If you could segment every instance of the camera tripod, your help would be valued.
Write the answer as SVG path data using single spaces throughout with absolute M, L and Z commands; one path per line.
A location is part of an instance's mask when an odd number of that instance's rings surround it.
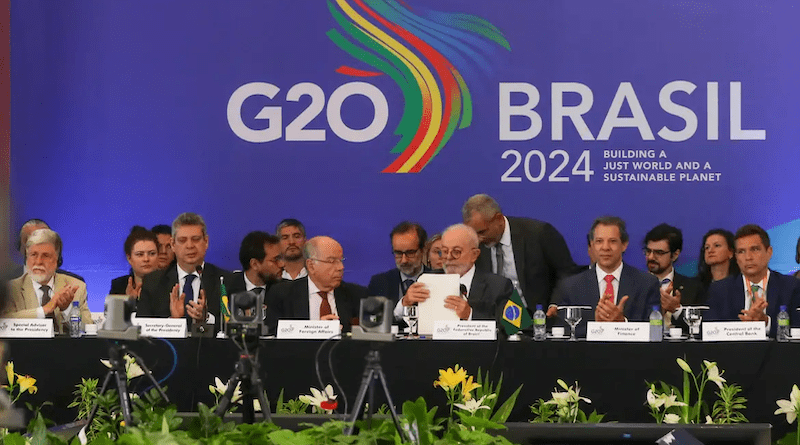
M 109 388 L 109 384 L 113 378 L 115 382 L 120 401 L 120 405 L 125 423 L 128 426 L 133 425 L 132 411 L 132 407 L 128 390 L 126 369 L 124 355 L 126 353 L 130 355 L 143 371 L 146 376 L 157 390 L 165 402 L 169 403 L 169 399 L 141 358 L 135 353 L 127 348 L 125 344 L 112 343 L 109 347 L 109 361 L 111 366 L 106 375 L 99 393 L 101 397 Z M 94 404 L 87 420 L 87 427 L 91 425 L 98 409 L 99 398 Z
M 402 429 L 388 387 L 380 362 L 380 356 L 377 345 L 373 343 L 370 350 L 365 357 L 366 362 L 359 390 L 355 402 L 352 413 L 348 414 L 346 421 L 348 424 L 344 431 L 344 435 L 352 435 L 355 427 L 355 423 L 364 406 L 365 398 L 368 392 L 369 397 L 368 402 L 368 408 L 366 412 L 367 420 L 370 421 L 375 410 L 374 395 L 374 388 L 376 380 L 380 379 L 381 384 L 396 428 L 402 439 L 407 440 L 406 435 Z
M 263 384 L 259 374 L 258 348 L 259 344 L 257 336 L 242 335 L 243 348 L 236 343 L 236 337 L 231 337 L 240 350 L 240 356 L 234 372 L 228 381 L 227 389 L 215 411 L 216 415 L 222 419 L 231 406 L 236 387 L 241 383 L 242 399 L 243 403 L 242 422 L 252 424 L 255 417 L 253 401 L 259 400 L 264 421 L 271 421 L 269 401 L 263 388 Z

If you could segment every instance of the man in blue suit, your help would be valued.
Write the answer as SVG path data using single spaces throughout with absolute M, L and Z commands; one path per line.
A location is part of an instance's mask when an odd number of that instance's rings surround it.
M 769 236 L 763 228 L 753 224 L 740 227 L 735 236 L 735 255 L 742 274 L 725 278 L 711 284 L 707 303 L 710 308 L 704 319 L 714 321 L 740 320 L 745 321 L 765 321 L 770 336 L 774 336 L 777 328 L 777 317 L 780 305 L 786 305 L 794 326 L 798 324 L 795 310 L 800 304 L 800 281 L 793 277 L 781 274 L 768 268 L 772 253 Z
M 622 256 L 630 243 L 624 220 L 617 217 L 609 216 L 595 219 L 589 234 L 592 249 L 596 262 L 596 267 L 567 278 L 560 282 L 554 294 L 554 300 L 558 306 L 591 306 L 593 310 L 584 316 L 584 320 L 601 322 L 644 321 L 648 319 L 653 306 L 660 306 L 659 282 L 654 276 L 629 266 L 622 261 Z M 579 337 L 585 333 L 585 323 L 578 330 Z

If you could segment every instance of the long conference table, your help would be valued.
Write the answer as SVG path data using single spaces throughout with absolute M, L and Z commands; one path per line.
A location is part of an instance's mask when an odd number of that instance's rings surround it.
M 773 439 L 790 430 L 784 415 L 774 415 L 777 399 L 788 399 L 793 384 L 800 383 L 800 344 L 770 341 L 731 343 L 675 342 L 651 343 L 613 343 L 550 341 L 541 342 L 525 341 L 438 341 L 417 339 L 380 344 L 381 364 L 386 375 L 391 395 L 399 409 L 401 402 L 423 396 L 430 404 L 445 405 L 444 391 L 433 386 L 439 370 L 459 364 L 472 375 L 489 370 L 494 380 L 503 374 L 502 401 L 520 384 L 524 385 L 509 421 L 527 421 L 530 417 L 529 405 L 540 398 L 548 400 L 559 378 L 571 384 L 578 380 L 581 395 L 592 399 L 588 409 L 607 414 L 606 421 L 631 422 L 653 422 L 645 402 L 647 382 L 662 380 L 678 387 L 682 386 L 682 373 L 676 362 L 676 357 L 684 357 L 693 369 L 698 370 L 703 360 L 716 361 L 728 382 L 740 385 L 747 400 L 745 414 L 750 422 L 773 423 Z M 59 423 L 71 422 L 77 413 L 75 408 L 67 409 L 76 385 L 85 377 L 103 378 L 108 370 L 99 360 L 108 357 L 109 340 L 89 338 L 17 339 L 8 341 L 9 355 L 18 373 L 31 375 L 37 379 L 38 393 L 21 398 L 35 404 L 50 401 L 54 405 L 44 409 L 43 414 Z M 166 377 L 167 394 L 180 411 L 195 411 L 198 401 L 211 405 L 216 401 L 208 388 L 218 376 L 224 383 L 232 374 L 240 352 L 230 339 L 190 338 L 174 340 L 148 339 L 128 343 L 128 347 L 138 353 L 159 380 Z M 273 406 L 282 388 L 287 399 L 310 393 L 309 386 L 319 387 L 315 371 L 315 356 L 322 341 L 260 340 L 259 357 L 264 387 Z M 361 379 L 369 343 L 347 340 L 328 342 L 319 355 L 323 381 L 332 382 L 327 353 L 335 346 L 331 358 L 334 372 L 352 405 Z M 141 391 L 151 385 L 140 376 L 132 382 L 131 389 Z M 711 383 L 706 391 L 710 395 L 717 387 Z M 340 394 L 340 411 L 344 403 Z

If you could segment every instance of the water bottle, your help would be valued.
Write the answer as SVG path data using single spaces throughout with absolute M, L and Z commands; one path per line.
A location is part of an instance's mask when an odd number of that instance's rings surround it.
M 660 311 L 660 307 L 657 305 L 652 306 L 652 311 L 649 317 L 650 327 L 650 342 L 661 342 L 663 337 L 663 317 Z
M 77 338 L 81 336 L 81 321 L 79 303 L 78 301 L 72 301 L 72 310 L 70 314 L 69 322 L 70 330 L 70 337 Z
M 534 341 L 541 341 L 545 340 L 546 336 L 546 317 L 545 313 L 541 304 L 537 304 L 536 309 L 533 316 L 534 334 Z
M 789 341 L 790 333 L 790 317 L 787 311 L 787 305 L 780 305 L 780 311 L 777 318 L 778 318 L 777 335 L 776 337 L 778 342 L 785 342 Z

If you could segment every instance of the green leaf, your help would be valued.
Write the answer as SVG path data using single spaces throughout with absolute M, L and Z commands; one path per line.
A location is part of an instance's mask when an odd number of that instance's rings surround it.
M 460 418 L 463 425 L 470 427 L 479 428 L 483 430 L 488 429 L 506 429 L 506 427 L 502 424 L 478 417 L 470 415 L 469 413 L 459 411 L 457 414 Z
M 778 445 L 796 445 L 797 443 L 797 432 L 791 432 L 776 442 L 777 444 Z
M 491 421 L 498 423 L 505 423 L 510 415 L 515 405 L 518 396 L 523 386 L 522 383 L 511 396 L 500 406 L 495 413 L 491 418 Z

